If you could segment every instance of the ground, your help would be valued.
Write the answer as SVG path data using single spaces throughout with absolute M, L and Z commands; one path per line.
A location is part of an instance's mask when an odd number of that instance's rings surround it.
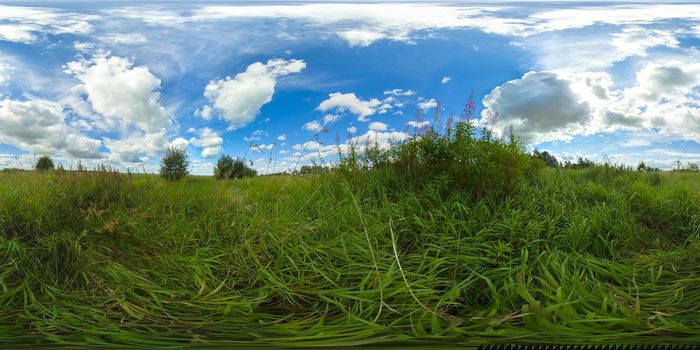
M 429 186 L 417 190 L 385 191 L 371 183 L 349 180 L 335 173 L 304 176 L 266 176 L 228 181 L 193 176 L 171 183 L 153 175 L 100 172 L 2 172 L 0 180 L 0 344 L 37 343 L 63 344 L 108 343 L 151 345 L 222 342 L 254 345 L 320 346 L 396 342 L 476 345 L 491 340 L 506 342 L 700 342 L 700 173 L 643 173 L 606 167 L 586 169 L 543 169 L 537 177 L 519 183 L 513 193 L 499 199 L 469 196 L 461 191 Z

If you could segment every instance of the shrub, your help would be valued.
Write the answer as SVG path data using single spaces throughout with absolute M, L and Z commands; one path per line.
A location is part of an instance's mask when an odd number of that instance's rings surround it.
M 547 151 L 539 152 L 536 148 L 533 153 L 533 157 L 541 159 L 545 164 L 546 166 L 556 168 L 560 167 L 560 164 L 556 157 L 551 154 Z
M 188 175 L 188 169 L 189 164 L 187 152 L 183 149 L 174 147 L 169 147 L 161 158 L 160 176 L 170 181 L 176 181 Z
M 256 171 L 247 165 L 243 159 L 235 158 L 235 159 L 228 155 L 223 155 L 218 158 L 214 173 L 215 179 L 223 180 L 248 177 L 252 177 L 256 175 Z
M 43 156 L 38 159 L 36 164 L 35 167 L 37 171 L 45 171 L 54 169 L 54 164 L 52 158 L 48 156 Z
M 458 122 L 453 130 L 449 128 L 443 134 L 434 129 L 427 130 L 424 135 L 416 135 L 404 142 L 394 144 L 386 150 L 376 147 L 368 147 L 362 155 L 351 146 L 349 154 L 342 157 L 337 170 L 360 188 L 375 182 L 377 189 L 390 192 L 415 191 L 430 187 L 444 194 L 463 192 L 471 195 L 475 200 L 487 196 L 502 197 L 514 193 L 517 183 L 525 178 L 527 174 L 541 167 L 543 162 L 534 160 L 524 149 L 512 132 L 509 137 L 497 137 L 488 129 L 478 130 L 468 122 Z

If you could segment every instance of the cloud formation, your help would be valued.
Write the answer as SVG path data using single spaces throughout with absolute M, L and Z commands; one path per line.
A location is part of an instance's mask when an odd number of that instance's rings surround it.
M 234 78 L 229 77 L 219 80 L 212 80 L 205 88 L 204 95 L 212 105 L 204 107 L 206 119 L 212 110 L 218 112 L 221 117 L 228 122 L 230 130 L 234 130 L 245 126 L 251 123 L 259 113 L 261 108 L 272 100 L 278 79 L 287 75 L 300 72 L 307 67 L 305 61 L 294 59 L 290 60 L 278 59 L 271 59 L 265 64 L 258 62 L 249 65 L 245 71 L 237 74 Z
M 0 101 L 0 143 L 13 145 L 23 150 L 45 155 L 61 154 L 67 156 L 82 158 L 99 158 L 103 156 L 99 152 L 102 142 L 83 135 L 77 130 L 67 124 L 67 118 L 62 106 L 54 102 L 43 100 L 36 100 L 18 101 L 6 99 Z

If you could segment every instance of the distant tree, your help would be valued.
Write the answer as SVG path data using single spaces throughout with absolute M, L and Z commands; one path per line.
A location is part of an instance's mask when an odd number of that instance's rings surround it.
M 45 171 L 49 170 L 54 169 L 54 164 L 52 158 L 48 156 L 43 156 L 38 159 L 36 164 L 35 167 L 37 171 Z
M 299 174 L 318 174 L 330 172 L 330 168 L 320 165 L 305 165 L 301 167 L 294 173 Z
M 248 177 L 252 177 L 256 175 L 256 171 L 247 165 L 244 160 L 235 157 L 235 159 L 228 155 L 223 155 L 218 158 L 214 173 L 216 179 L 223 180 Z
M 187 152 L 184 149 L 175 147 L 170 147 L 165 152 L 161 159 L 160 175 L 164 178 L 170 181 L 176 181 L 188 175 L 188 168 L 189 164 Z
M 690 171 L 696 172 L 700 170 L 700 166 L 695 162 L 688 162 L 688 165 L 687 170 Z
M 642 161 L 640 161 L 637 167 L 637 171 L 638 171 L 642 172 L 647 170 L 647 168 L 646 164 Z
M 556 159 L 557 158 L 548 152 L 549 151 L 540 152 L 536 149 L 535 149 L 533 153 L 533 157 L 543 160 L 546 166 L 556 168 L 560 167 L 560 162 Z

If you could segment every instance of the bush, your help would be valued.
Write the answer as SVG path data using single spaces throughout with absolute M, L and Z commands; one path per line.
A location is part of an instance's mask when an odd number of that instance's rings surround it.
M 188 169 L 189 164 L 187 152 L 183 149 L 174 147 L 169 147 L 161 158 L 160 176 L 170 181 L 176 181 L 188 175 Z
M 241 178 L 248 177 L 252 177 L 256 175 L 256 171 L 247 165 L 244 160 L 235 157 L 235 159 L 228 155 L 223 155 L 218 158 L 214 173 L 215 179 L 223 180 Z
M 434 129 L 426 131 L 424 135 L 416 135 L 404 142 L 394 144 L 386 150 L 376 147 L 368 147 L 362 155 L 351 146 L 349 154 L 342 157 L 337 170 L 359 188 L 375 183 L 378 190 L 398 193 L 405 191 L 417 191 L 427 188 L 432 188 L 443 194 L 463 192 L 475 199 L 479 199 L 488 196 L 498 197 L 507 196 L 515 192 L 517 183 L 522 180 L 530 173 L 542 167 L 543 163 L 526 153 L 519 141 L 511 133 L 510 137 L 497 137 L 488 129 L 478 130 L 467 122 L 458 122 L 454 130 L 449 128 L 443 134 Z
M 54 169 L 54 164 L 52 158 L 48 156 L 43 156 L 38 159 L 38 160 L 35 166 L 36 170 L 39 171 L 45 171 Z
M 535 149 L 533 153 L 533 157 L 541 159 L 545 164 L 545 165 L 549 167 L 556 168 L 560 167 L 560 164 L 556 157 L 550 154 L 548 151 L 540 152 L 536 149 Z

